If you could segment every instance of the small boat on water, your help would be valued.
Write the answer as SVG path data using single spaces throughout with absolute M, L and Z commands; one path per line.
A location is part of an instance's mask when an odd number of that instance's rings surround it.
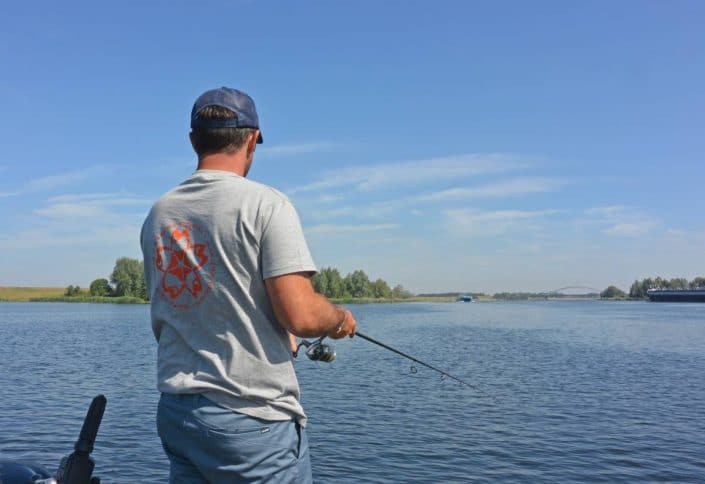
M 457 301 L 462 302 L 474 302 L 473 296 L 471 295 L 460 295 L 457 297 Z
M 651 289 L 647 291 L 647 295 L 650 301 L 657 302 L 705 302 L 705 286 L 692 289 Z

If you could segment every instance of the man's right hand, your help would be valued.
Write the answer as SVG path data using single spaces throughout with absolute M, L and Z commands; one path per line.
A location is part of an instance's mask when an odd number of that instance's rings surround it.
M 356 329 L 356 321 L 352 313 L 348 310 L 342 307 L 338 306 L 339 313 L 341 313 L 341 319 L 334 329 L 329 332 L 327 336 L 333 339 L 341 339 L 347 336 L 352 337 L 354 336 Z

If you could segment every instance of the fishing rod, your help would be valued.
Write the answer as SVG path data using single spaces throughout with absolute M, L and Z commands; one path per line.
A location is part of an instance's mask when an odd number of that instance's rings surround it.
M 354 335 L 359 337 L 408 359 L 433 370 L 458 382 L 476 390 L 481 391 L 480 389 L 442 370 L 420 360 L 407 354 L 388 345 L 359 332 Z
M 299 351 L 302 347 L 306 348 L 305 352 L 308 358 L 314 361 L 332 362 L 336 356 L 336 352 L 332 346 L 322 342 L 325 337 L 325 335 L 311 342 L 303 339 L 294 352 L 292 356 L 297 357 Z M 353 335 L 363 339 L 428 368 L 471 388 L 478 392 L 486 395 L 486 393 L 480 388 L 427 363 L 362 333 L 358 331 Z M 415 374 L 415 369 L 412 365 L 412 370 Z

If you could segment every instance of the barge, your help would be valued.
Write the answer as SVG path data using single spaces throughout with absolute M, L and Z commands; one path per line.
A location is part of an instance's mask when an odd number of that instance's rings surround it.
M 705 302 L 705 286 L 693 289 L 651 289 L 647 291 L 647 295 L 650 301 L 657 302 Z

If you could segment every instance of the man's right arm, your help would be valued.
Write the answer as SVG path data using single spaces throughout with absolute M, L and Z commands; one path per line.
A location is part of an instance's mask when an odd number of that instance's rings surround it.
M 326 336 L 336 339 L 354 335 L 356 328 L 356 322 L 351 312 L 344 308 L 334 305 L 325 297 L 315 292 L 313 288 L 307 273 L 293 273 L 266 279 L 265 283 L 275 315 L 282 326 L 290 332 L 299 337 L 317 337 Z

